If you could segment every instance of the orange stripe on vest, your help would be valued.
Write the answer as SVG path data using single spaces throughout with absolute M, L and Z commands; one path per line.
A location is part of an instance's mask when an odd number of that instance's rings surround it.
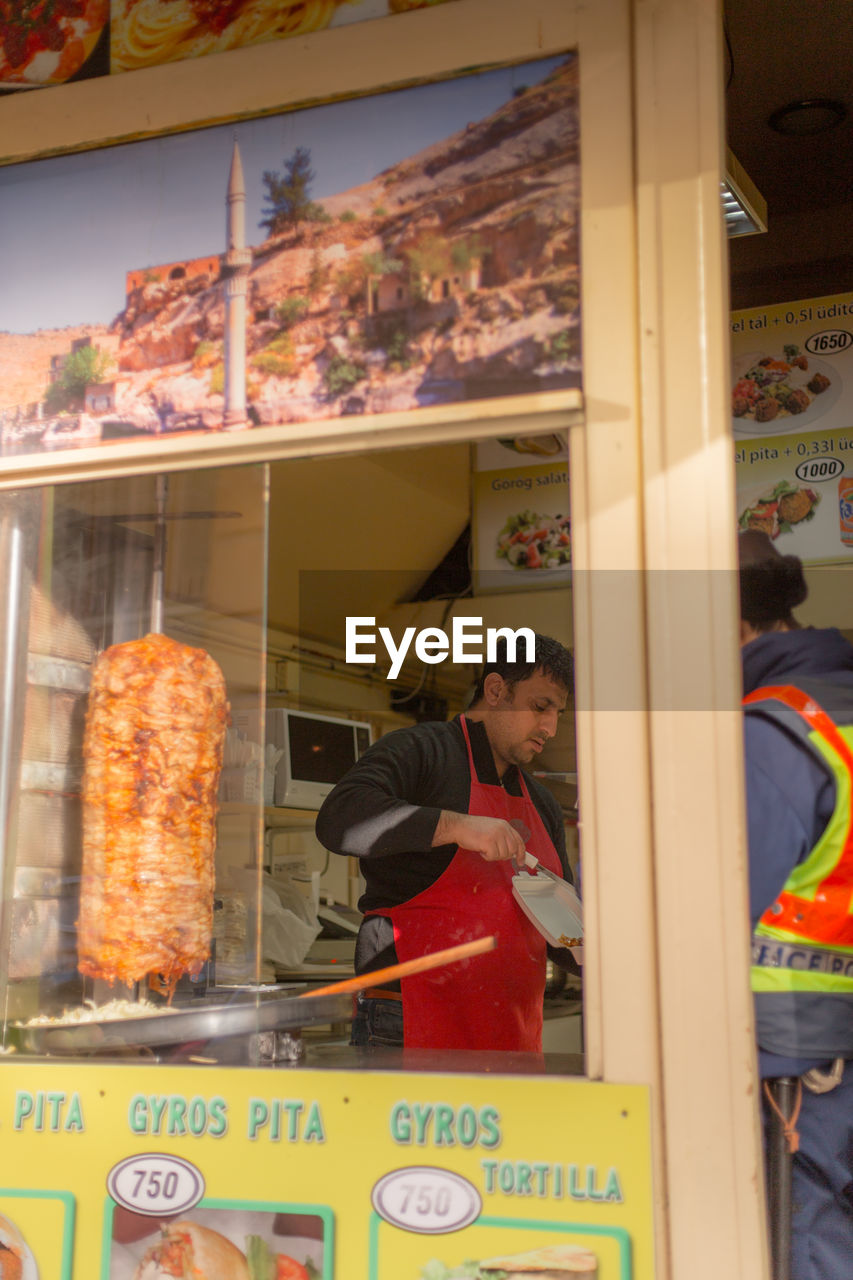
M 848 812 L 846 839 L 840 856 L 835 866 L 818 886 L 813 901 L 783 890 L 761 918 L 760 924 L 790 932 L 801 938 L 828 944 L 837 943 L 853 947 L 853 916 L 851 912 L 851 897 L 853 893 L 853 812 Z M 843 761 L 853 781 L 853 753 L 833 720 L 812 697 L 795 686 L 764 686 L 743 698 L 744 706 L 772 699 L 782 702 L 800 715 L 810 728 L 820 735 Z

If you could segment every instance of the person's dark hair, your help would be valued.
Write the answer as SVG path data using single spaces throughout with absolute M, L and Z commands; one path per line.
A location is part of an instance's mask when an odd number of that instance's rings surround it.
M 516 645 L 517 661 L 509 662 L 507 639 L 502 636 L 497 638 L 495 660 L 484 665 L 469 705 L 474 706 L 483 698 L 485 677 L 496 671 L 505 681 L 511 690 L 514 685 L 530 677 L 536 672 L 541 672 L 570 692 L 573 679 L 573 661 L 571 653 L 557 640 L 535 632 L 535 660 L 531 662 L 526 661 L 526 646 L 523 638 L 519 638 Z
M 791 611 L 806 600 L 808 592 L 801 561 L 794 555 L 780 555 L 767 534 L 757 530 L 747 530 L 738 536 L 738 546 L 740 573 L 740 611 L 742 619 L 760 632 L 771 631 L 779 627 L 798 628 L 798 624 Z

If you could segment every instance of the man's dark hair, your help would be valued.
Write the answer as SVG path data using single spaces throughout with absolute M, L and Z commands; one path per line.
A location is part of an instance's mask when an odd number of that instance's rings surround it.
M 504 679 L 511 691 L 515 684 L 527 679 L 539 671 L 570 692 L 573 680 L 573 661 L 571 653 L 557 640 L 535 632 L 535 658 L 532 662 L 526 661 L 526 644 L 520 636 L 516 643 L 516 661 L 509 660 L 507 639 L 502 636 L 497 638 L 495 660 L 484 665 L 469 705 L 474 706 L 483 698 L 485 678 L 494 671 Z
M 738 546 L 740 573 L 740 616 L 756 630 L 763 633 L 777 629 L 781 625 L 794 629 L 800 627 L 791 611 L 805 600 L 808 593 L 801 562 L 797 556 L 780 554 L 765 532 L 749 529 L 738 536 Z

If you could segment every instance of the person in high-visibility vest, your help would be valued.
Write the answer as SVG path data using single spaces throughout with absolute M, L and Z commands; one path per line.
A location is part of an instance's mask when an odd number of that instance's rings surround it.
M 791 612 L 806 599 L 807 589 L 800 559 L 780 554 L 766 534 L 752 529 L 739 536 L 749 874 L 753 937 L 751 983 L 754 994 L 761 1078 L 797 1077 L 799 1147 L 793 1158 L 791 1280 L 849 1280 L 853 1275 L 853 1021 L 853 648 L 836 629 L 802 628 Z M 766 1123 L 771 1103 L 764 1102 Z

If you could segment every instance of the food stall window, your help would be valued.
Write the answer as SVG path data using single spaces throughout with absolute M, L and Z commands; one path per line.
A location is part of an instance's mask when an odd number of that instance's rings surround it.
M 384 774 L 386 753 L 401 752 L 399 801 L 440 806 L 441 764 L 432 778 L 421 753 L 423 740 L 442 742 L 447 724 L 470 708 L 492 636 L 526 627 L 572 649 L 568 467 L 565 434 L 561 433 L 274 464 L 271 469 L 269 627 L 268 743 L 276 754 L 275 806 L 266 810 L 266 857 L 270 874 L 318 900 L 320 932 L 299 965 L 278 968 L 280 978 L 324 983 L 357 970 L 366 974 L 402 961 L 388 923 L 373 918 L 373 910 L 429 890 L 452 862 L 452 850 L 429 848 L 433 810 L 412 818 L 411 845 L 393 837 L 394 809 L 384 824 L 369 788 L 395 786 Z M 525 757 L 530 788 L 567 859 L 569 874 L 578 879 L 577 779 L 573 717 L 573 686 L 555 694 L 567 710 L 549 721 Z M 559 944 L 546 962 L 542 1043 L 553 1070 L 582 1071 L 581 968 Z M 536 908 L 557 911 L 558 891 L 549 892 L 543 877 L 523 874 L 516 895 L 520 920 L 537 890 Z M 335 1037 L 306 1033 L 308 1060 L 326 1062 L 348 1059 L 348 1032 Z M 359 1059 L 365 1066 L 392 1067 L 401 1063 L 396 1030 L 373 1040 Z M 441 926 L 423 949 L 434 953 L 464 935 L 464 925 L 437 902 Z M 384 1000 L 396 1018 L 404 1001 L 396 976 L 381 984 L 378 973 L 366 999 Z M 464 747 L 458 746 L 466 778 L 456 777 L 444 807 L 466 809 L 470 795 Z M 500 781 L 488 752 L 474 761 L 485 783 Z M 326 754 L 338 767 L 311 783 L 314 763 Z M 355 761 L 372 739 L 376 774 Z M 405 1066 L 416 1069 L 431 1058 L 405 1050 Z M 525 505 L 526 484 L 538 485 L 537 511 Z M 314 530 L 292 555 L 293 530 Z M 509 555 L 517 544 L 535 549 L 536 558 Z M 511 898 L 513 865 L 506 863 L 506 896 Z M 491 1049 L 505 1048 L 500 1035 L 485 1035 Z M 317 522 L 316 511 L 335 511 L 335 520 Z M 327 804 L 326 797 L 348 768 L 352 770 Z M 497 965 L 495 987 L 512 981 Z M 484 1008 L 496 999 L 491 989 L 480 993 Z M 378 838 L 358 835 L 374 821 Z M 289 795 L 300 795 L 304 809 L 287 803 Z M 566 925 L 549 942 L 567 941 Z M 360 748 L 351 730 L 359 727 L 364 736 Z M 509 772 L 504 785 L 521 794 Z M 485 918 L 478 934 L 489 936 Z
M 505 550 L 519 519 L 493 478 L 550 476 L 558 509 L 538 512 L 529 537 L 569 548 L 565 439 L 558 435 L 426 448 L 34 489 L 3 497 L 4 600 L 18 603 L 2 655 L 10 699 L 2 743 L 5 796 L 3 967 L 6 1047 L 21 1052 L 152 1053 L 163 1061 L 280 1059 L 333 1064 L 349 1057 L 351 998 L 312 994 L 352 974 L 366 886 L 357 859 L 326 851 L 314 828 L 323 797 L 371 743 L 406 725 L 450 720 L 468 707 L 481 665 L 473 651 L 501 628 L 532 628 L 572 647 L 569 553 L 546 556 L 538 570 L 508 562 Z M 557 815 L 573 875 L 578 869 L 572 690 L 567 688 L 567 713 L 540 737 L 529 786 L 547 789 L 550 816 Z M 545 979 L 543 1047 L 553 1070 L 581 1070 L 580 976 L 549 963 Z M 370 619 L 390 637 L 448 631 L 447 662 L 424 663 L 417 640 L 399 662 L 347 651 L 348 619 Z M 290 544 L 316 510 L 338 511 L 294 557 Z M 454 653 L 456 627 L 465 629 L 465 650 Z M 384 1065 L 369 1051 L 360 1065 Z

